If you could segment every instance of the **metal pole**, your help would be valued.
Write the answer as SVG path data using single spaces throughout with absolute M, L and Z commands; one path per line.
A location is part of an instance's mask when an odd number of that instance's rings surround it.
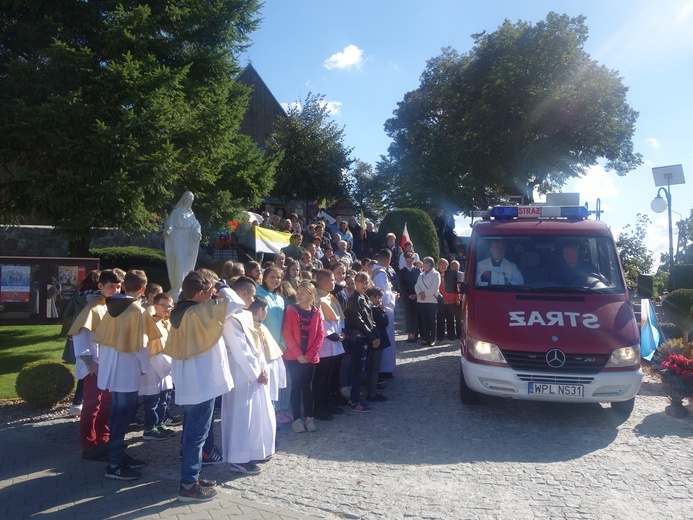
M 670 288 L 674 288 L 674 275 L 673 268 L 674 264 L 673 241 L 672 214 L 672 210 L 671 205 L 672 205 L 670 189 L 670 179 L 668 176 L 667 181 L 667 191 L 666 189 L 667 200 L 669 235 L 669 269 L 670 267 L 669 276 L 669 284 Z

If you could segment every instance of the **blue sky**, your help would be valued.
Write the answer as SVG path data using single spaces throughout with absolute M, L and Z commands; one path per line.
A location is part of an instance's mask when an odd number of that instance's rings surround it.
M 591 0 L 473 1 L 356 0 L 337 2 L 310 0 L 268 0 L 261 10 L 262 24 L 251 36 L 252 46 L 240 57 L 242 66 L 250 60 L 280 103 L 288 105 L 304 99 L 308 92 L 324 95 L 336 123 L 345 128 L 345 144 L 354 148 L 353 157 L 373 164 L 386 153 L 390 142 L 382 127 L 406 92 L 416 89 L 427 60 L 439 54 L 442 47 L 450 46 L 463 54 L 472 48 L 471 34 L 496 29 L 505 19 L 538 22 L 551 12 L 585 16 L 590 35 L 584 49 L 598 62 L 619 72 L 629 90 L 628 102 L 639 113 L 634 140 L 635 150 L 643 155 L 644 164 L 623 178 L 595 166 L 586 177 L 570 182 L 562 191 L 579 193 L 592 209 L 598 196 L 606 213 L 602 217 L 616 233 L 627 224 L 635 222 L 637 212 L 647 214 L 653 222 L 648 231 L 648 247 L 656 252 L 668 250 L 667 216 L 650 210 L 650 203 L 657 193 L 652 176 L 652 167 L 681 164 L 689 183 L 671 188 L 674 220 L 688 216 L 693 205 L 693 103 L 691 99 L 693 72 L 693 0 Z M 458 234 L 469 234 L 468 218 L 458 220 Z

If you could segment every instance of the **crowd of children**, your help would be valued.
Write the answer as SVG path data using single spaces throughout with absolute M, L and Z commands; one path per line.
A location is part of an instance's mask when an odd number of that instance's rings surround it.
M 159 286 L 148 282 L 145 272 L 112 269 L 90 273 L 74 307 L 68 345 L 73 350 L 76 378 L 81 380 L 83 399 L 80 417 L 80 433 L 83 459 L 108 462 L 104 477 L 117 480 L 136 480 L 145 463 L 126 454 L 124 438 L 140 401 L 144 412 L 143 441 L 159 441 L 176 436 L 166 415 L 172 398 L 185 411 L 181 442 L 181 480 L 177 499 L 184 502 L 203 502 L 213 499 L 215 482 L 201 476 L 203 464 L 225 462 L 230 470 L 249 475 L 260 473 L 260 464 L 274 456 L 277 423 L 289 424 L 293 433 L 317 432 L 316 420 L 329 421 L 346 410 L 370 412 L 374 403 L 388 400 L 383 391 L 395 368 L 394 308 L 397 297 L 395 272 L 402 250 L 389 243 L 375 253 L 375 259 L 357 260 L 335 255 L 328 258 L 318 238 L 296 256 L 278 253 L 272 262 L 225 263 L 221 278 L 208 269 L 190 271 L 183 280 L 177 303 Z M 216 447 L 212 425 L 215 403 L 221 398 L 221 454 Z M 412 263 L 410 250 L 406 251 L 407 267 Z M 408 323 L 410 338 L 417 333 Z M 447 333 L 457 333 L 453 324 Z

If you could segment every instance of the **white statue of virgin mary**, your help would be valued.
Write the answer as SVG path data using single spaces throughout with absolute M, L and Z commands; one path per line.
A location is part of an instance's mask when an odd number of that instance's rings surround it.
M 164 241 L 167 269 L 171 287 L 169 294 L 176 302 L 181 291 L 182 282 L 187 273 L 194 270 L 198 254 L 201 237 L 201 227 L 191 208 L 194 196 L 190 191 L 186 191 L 182 196 L 170 215 L 166 220 L 164 226 Z

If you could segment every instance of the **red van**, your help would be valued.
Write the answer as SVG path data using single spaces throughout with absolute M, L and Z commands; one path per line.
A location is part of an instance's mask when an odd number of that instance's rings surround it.
M 639 332 L 612 233 L 604 222 L 588 220 L 587 208 L 580 206 L 506 206 L 493 208 L 488 218 L 474 223 L 464 281 L 461 285 L 463 312 L 460 389 L 461 399 L 464 404 L 476 404 L 482 394 L 528 400 L 575 402 L 610 402 L 613 409 L 630 415 L 641 381 Z

